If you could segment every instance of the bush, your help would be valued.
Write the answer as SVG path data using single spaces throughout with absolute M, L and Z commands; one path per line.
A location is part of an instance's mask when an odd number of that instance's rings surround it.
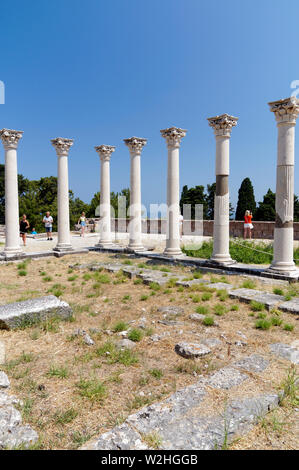
M 250 307 L 252 311 L 259 312 L 263 311 L 265 307 L 266 306 L 262 303 L 252 300 L 250 303 Z
M 214 325 L 214 321 L 213 317 L 211 317 L 208 316 L 203 320 L 203 324 L 206 326 L 212 326 Z
M 258 319 L 255 324 L 255 328 L 265 330 L 269 330 L 271 326 L 271 322 L 265 319 Z
M 135 342 L 139 342 L 141 340 L 143 336 L 143 332 L 139 329 L 137 329 L 135 328 L 131 330 L 128 335 L 128 339 Z
M 202 306 L 198 306 L 196 309 L 196 312 L 199 314 L 206 315 L 210 312 L 209 311 L 208 307 Z
M 222 316 L 226 311 L 226 310 L 225 306 L 220 304 L 216 304 L 214 307 L 214 313 L 219 316 Z

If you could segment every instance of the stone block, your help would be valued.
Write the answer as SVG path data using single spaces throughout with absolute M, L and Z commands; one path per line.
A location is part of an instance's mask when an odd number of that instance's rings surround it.
M 58 317 L 62 319 L 68 319 L 72 314 L 72 309 L 67 303 L 52 295 L 9 304 L 0 306 L 0 329 L 15 329 L 15 328 L 28 326 L 51 317 Z

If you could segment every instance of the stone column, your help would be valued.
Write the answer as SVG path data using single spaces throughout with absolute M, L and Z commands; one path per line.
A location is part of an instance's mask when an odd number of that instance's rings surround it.
M 229 186 L 228 182 L 229 174 L 229 144 L 232 127 L 236 126 L 238 118 L 226 114 L 219 116 L 208 118 L 209 124 L 214 130 L 216 141 L 216 189 L 214 203 L 213 247 L 213 252 L 211 260 L 217 263 L 225 264 L 229 264 L 233 263 L 229 251 Z
M 57 196 L 58 210 L 58 241 L 54 251 L 61 252 L 73 250 L 70 240 L 69 202 L 69 193 L 68 170 L 68 155 L 70 148 L 73 144 L 73 139 L 57 138 L 56 139 L 50 140 L 56 151 L 58 159 L 58 192 Z
M 129 243 L 128 248 L 134 251 L 143 251 L 142 238 L 141 203 L 141 177 L 140 158 L 143 147 L 147 144 L 147 139 L 135 137 L 123 140 L 128 147 L 130 152 L 131 160 L 130 185 L 130 214 Z
M 22 136 L 23 132 L 14 130 L 2 129 L 0 131 L 0 135 L 5 151 L 5 236 L 5 245 L 4 252 L 6 256 L 22 253 L 22 249 L 20 248 L 19 221 L 18 183 L 17 160 L 17 151 L 18 143 Z
M 111 155 L 115 150 L 115 146 L 102 145 L 95 147 L 96 152 L 99 154 L 101 162 L 101 174 L 100 197 L 100 215 L 101 219 L 100 228 L 100 238 L 99 242 L 97 246 L 104 247 L 112 245 L 111 238 L 111 226 L 110 193 L 110 161 Z
M 168 256 L 177 256 L 182 254 L 180 247 L 180 232 L 179 221 L 180 211 L 179 202 L 180 198 L 179 175 L 179 150 L 181 139 L 185 136 L 187 131 L 176 127 L 172 127 L 160 131 L 162 136 L 166 139 L 168 150 L 168 165 L 167 188 L 167 218 L 166 241 L 166 248 L 163 253 Z
M 294 158 L 295 128 L 296 120 L 299 113 L 299 101 L 294 97 L 289 98 L 269 103 L 270 109 L 274 113 L 277 122 L 278 132 L 277 167 L 276 192 L 276 201 L 275 205 L 276 213 L 276 217 L 274 233 L 274 255 L 270 270 L 284 273 L 286 274 L 298 271 L 293 260 L 293 226 L 294 204 Z

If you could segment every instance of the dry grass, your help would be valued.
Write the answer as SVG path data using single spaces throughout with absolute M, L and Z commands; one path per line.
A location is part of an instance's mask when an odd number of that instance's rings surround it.
M 0 331 L 0 338 L 6 344 L 7 356 L 6 369 L 12 384 L 11 391 L 24 401 L 23 412 L 25 422 L 32 424 L 41 437 L 40 449 L 75 449 L 91 438 L 120 423 L 131 413 L 144 405 L 164 398 L 177 389 L 195 382 L 200 374 L 205 374 L 245 355 L 258 352 L 269 355 L 268 344 L 275 342 L 291 343 L 296 338 L 296 328 L 292 331 L 285 331 L 280 325 L 267 331 L 257 330 L 254 325 L 259 312 L 252 312 L 249 305 L 240 303 L 238 311 L 230 309 L 238 302 L 225 298 L 213 291 L 210 299 L 202 300 L 203 291 L 194 289 L 170 287 L 158 289 L 136 283 L 121 274 L 110 274 L 104 271 L 98 274 L 85 270 L 70 270 L 69 264 L 116 260 L 111 255 L 88 254 L 83 256 L 70 256 L 60 259 L 48 259 L 33 260 L 24 267 L 14 263 L 0 266 L 0 291 L 2 304 L 53 293 L 71 304 L 74 310 L 74 322 L 51 322 L 16 331 Z M 224 334 L 223 345 L 206 359 L 194 361 L 179 359 L 174 350 L 174 345 L 179 341 L 199 341 L 201 337 L 219 337 Z M 132 354 L 118 354 L 112 344 L 118 339 L 121 327 L 116 325 L 121 322 L 137 329 L 140 317 L 147 317 L 147 327 Z M 270 372 L 263 373 L 263 379 L 256 379 L 260 388 L 273 389 L 273 385 L 279 384 L 286 369 L 284 361 L 274 360 Z M 158 323 L 162 318 L 156 307 L 176 304 L 184 307 L 186 313 L 177 319 L 181 323 L 172 328 Z M 207 327 L 190 321 L 188 317 L 200 305 L 206 306 L 220 327 Z M 85 345 L 82 338 L 73 335 L 74 330 L 79 328 L 89 331 L 95 342 L 94 346 Z M 237 331 L 243 332 L 247 338 L 247 346 L 242 348 L 233 345 L 238 338 Z M 183 273 L 188 277 L 193 276 L 190 268 L 170 267 L 171 272 Z M 162 340 L 156 343 L 151 342 L 148 335 L 155 333 L 161 334 L 169 332 Z M 226 279 L 233 284 L 240 287 L 246 278 L 233 276 Z M 282 312 L 283 323 L 295 324 L 294 316 Z M 222 392 L 216 391 L 211 410 L 224 397 Z M 220 315 L 214 315 L 215 306 L 220 304 L 225 307 L 225 312 Z M 257 282 L 255 288 L 271 289 Z M 212 280 L 223 281 L 223 277 L 213 275 Z M 254 384 L 252 390 L 244 389 L 244 393 L 254 393 Z M 132 263 L 139 264 L 145 260 L 137 259 Z M 243 448 L 251 445 L 244 439 Z M 19 275 L 20 270 L 25 271 L 26 275 Z M 212 278 L 208 273 L 203 278 Z M 282 443 L 280 448 L 288 448 Z

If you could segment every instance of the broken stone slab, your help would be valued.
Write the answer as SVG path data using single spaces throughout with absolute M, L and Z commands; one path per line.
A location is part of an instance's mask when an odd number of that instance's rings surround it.
M 128 339 L 123 339 L 119 341 L 115 344 L 115 345 L 118 350 L 132 349 L 136 347 L 136 343 L 135 342 Z
M 202 344 L 194 343 L 189 343 L 184 342 L 176 344 L 174 349 L 177 354 L 185 358 L 190 359 L 201 357 L 211 353 L 211 350 L 206 346 Z
M 294 314 L 299 314 L 299 298 L 293 298 L 292 300 L 288 301 L 286 301 L 280 305 L 278 306 L 279 310 Z
M 248 379 L 248 375 L 244 374 L 237 370 L 231 367 L 225 367 L 220 369 L 207 378 L 200 379 L 200 383 L 205 383 L 213 388 L 224 389 L 229 389 L 236 386 L 240 384 L 244 381 Z
M 250 431 L 259 420 L 279 404 L 279 395 L 270 393 L 232 401 L 222 407 L 218 414 L 210 415 L 202 415 L 199 404 L 205 395 L 205 391 L 197 385 L 192 385 L 177 392 L 166 400 L 143 408 L 135 414 L 129 416 L 124 424 L 116 427 L 111 431 L 100 436 L 98 440 L 93 442 L 91 447 L 84 447 L 90 449 L 120 449 L 133 450 L 139 448 L 143 436 L 153 433 L 157 434 L 162 441 L 158 449 L 171 450 L 206 450 L 221 449 L 226 444 Z
M 29 447 L 38 441 L 38 434 L 28 425 L 24 425 L 18 426 L 12 428 L 6 429 L 0 429 L 0 449 L 10 449 L 27 448 Z
M 164 314 L 164 317 L 168 319 L 172 317 L 173 318 L 180 316 L 183 314 L 184 314 L 184 308 L 183 308 L 179 306 L 166 306 L 164 307 L 159 307 L 157 310 L 157 312 Z
M 211 283 L 207 284 L 207 287 L 219 290 L 225 290 L 229 292 L 230 291 L 234 288 L 233 287 L 231 284 L 219 282 L 217 283 Z
M 131 279 L 132 279 L 136 278 L 139 273 L 140 273 L 141 269 L 133 267 L 127 266 L 122 268 L 123 273 L 129 277 Z
M 124 423 L 105 433 L 101 435 L 99 439 L 90 443 L 90 445 L 86 447 L 82 447 L 81 450 L 88 450 L 86 449 L 95 450 L 142 450 L 149 449 L 147 445 L 143 442 L 140 434 L 129 426 L 128 424 Z
M 5 388 L 9 388 L 10 386 L 10 382 L 7 375 L 2 371 L 0 371 L 0 389 L 3 388 L 1 389 Z
M 299 364 L 299 349 L 293 346 L 281 343 L 275 343 L 270 345 L 270 348 L 272 352 L 273 353 L 277 356 L 281 357 L 290 361 L 295 364 Z
M 253 398 L 247 398 L 240 400 L 235 400 L 231 402 L 218 414 L 210 416 L 205 416 L 195 413 L 177 420 L 171 422 L 166 426 L 157 430 L 162 442 L 160 449 L 169 450 L 208 450 L 221 449 L 238 437 L 243 435 L 249 431 L 268 411 L 278 406 L 279 398 L 276 394 L 259 395 Z
M 284 299 L 284 297 L 279 295 L 269 293 L 252 289 L 241 288 L 230 291 L 230 298 L 236 298 L 241 301 L 248 303 L 254 301 L 264 304 L 267 309 L 269 310 L 278 306 Z
M 194 280 L 183 281 L 185 280 L 180 280 L 176 282 L 176 284 L 177 286 L 190 287 L 194 285 L 198 285 L 207 284 L 209 283 L 209 281 L 204 279 L 192 279 Z
M 206 392 L 204 387 L 201 385 L 193 384 L 175 392 L 168 398 L 162 401 L 145 407 L 138 411 L 134 414 L 129 416 L 126 422 L 143 435 L 155 431 L 159 431 L 168 425 L 172 422 L 176 422 L 192 409 L 197 408 L 205 396 Z
M 257 354 L 253 354 L 240 360 L 234 363 L 233 362 L 233 366 L 251 372 L 255 372 L 257 373 L 262 372 L 268 367 L 269 363 L 270 362 L 263 357 Z
M 5 406 L 10 405 L 23 404 L 21 403 L 23 402 L 13 395 L 10 395 L 3 391 L 0 391 L 0 407 L 4 407 Z
M 21 413 L 17 410 L 10 404 L 5 404 L 0 407 L 0 449 L 10 449 L 15 448 L 21 446 L 27 447 L 32 444 L 38 440 L 38 435 L 31 427 L 26 425 L 24 426 L 21 425 L 22 421 Z
M 193 321 L 200 322 L 201 322 L 205 319 L 205 315 L 200 314 L 196 313 L 192 313 L 194 314 L 190 314 L 189 319 Z
M 53 317 L 58 317 L 62 319 L 66 319 L 70 318 L 72 314 L 72 310 L 69 304 L 52 295 L 4 305 L 0 306 L 0 329 L 16 329 L 14 328 L 29 326 L 40 321 Z

